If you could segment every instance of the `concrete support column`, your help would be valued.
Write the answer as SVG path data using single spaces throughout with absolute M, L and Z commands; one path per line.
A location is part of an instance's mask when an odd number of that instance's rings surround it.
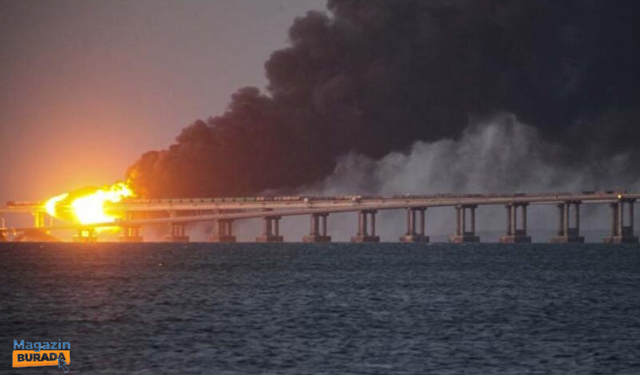
M 617 211 L 618 215 L 618 234 L 619 236 L 623 236 L 624 224 L 624 201 L 619 201 L 618 203 L 618 207 Z
M 428 209 L 424 208 L 421 208 L 419 209 L 420 213 L 420 230 L 419 234 L 424 237 L 425 235 L 426 221 L 425 223 L 426 210 Z
M 34 227 L 37 228 L 43 228 L 46 226 L 45 221 L 45 213 L 40 211 L 35 211 L 33 212 L 34 220 Z
M 327 223 L 327 218 L 329 214 L 327 213 L 325 213 L 321 215 L 322 221 L 322 231 L 321 235 L 326 237 L 328 232 Z
M 522 225 L 522 229 L 524 234 L 528 233 L 527 232 L 527 204 L 523 204 L 521 207 L 521 212 L 522 218 L 521 216 Z
M 470 233 L 473 235 L 475 235 L 476 229 L 476 217 L 475 212 L 476 210 L 476 206 L 472 206 L 471 208 L 470 206 L 471 222 L 471 229 Z
M 466 207 L 462 206 L 461 209 L 461 229 L 460 231 L 463 236 L 467 233 L 466 226 L 466 221 L 467 223 L 466 216 Z
M 526 211 L 527 203 L 516 203 L 507 204 L 507 234 L 499 239 L 500 243 L 531 243 L 531 237 L 527 235 L 527 231 L 526 228 L 527 224 Z M 518 208 L 520 208 L 521 216 L 521 228 L 518 227 Z
M 604 243 L 638 243 L 638 238 L 634 233 L 634 207 L 635 199 L 625 199 L 621 198 L 615 203 L 611 204 L 611 236 L 604 239 Z M 624 215 L 625 203 L 627 206 L 628 225 L 625 225 L 625 219 Z
M 628 211 L 629 227 L 631 228 L 631 232 L 633 233 L 634 225 L 634 201 L 629 201 L 628 204 Z
M 580 201 L 568 201 L 558 205 L 559 209 L 561 227 L 559 231 L 558 236 L 551 239 L 551 242 L 556 243 L 584 243 L 584 237 L 580 236 Z M 573 206 L 573 223 L 574 227 L 571 226 L 571 206 Z
M 363 210 L 358 213 L 358 231 L 357 235 L 351 238 L 351 242 L 355 243 L 372 242 L 379 242 L 379 236 L 376 235 L 376 218 L 375 216 L 377 212 L 376 210 Z M 367 225 L 368 219 L 366 218 L 370 215 L 370 226 Z
M 406 213 L 407 211 L 407 227 L 406 236 L 410 236 L 415 234 L 415 212 L 413 208 L 407 208 Z
M 170 235 L 166 236 L 165 239 L 167 242 L 180 243 L 186 243 L 190 241 L 189 237 L 186 234 L 186 229 L 185 231 L 186 224 L 182 223 L 170 223 Z
M 562 238 L 565 234 L 564 229 L 564 204 L 559 204 L 557 205 L 558 211 L 558 225 L 557 236 Z
M 371 214 L 370 227 L 370 232 L 369 232 L 372 237 L 376 237 L 376 215 L 377 211 L 373 210 L 375 211 L 369 211 L 370 216 Z
M 320 243 L 331 242 L 331 237 L 327 235 L 327 213 L 315 213 L 310 215 L 310 231 L 309 235 L 303 237 L 303 242 L 308 243 Z
M 476 205 L 464 205 L 456 207 L 456 216 L 457 220 L 456 224 L 456 234 L 449 237 L 449 241 L 453 243 L 473 243 L 480 242 L 479 237 L 475 235 L 476 224 L 475 219 L 475 213 Z M 470 213 L 470 231 L 467 231 L 466 222 L 466 210 L 469 209 Z
M 567 237 L 569 236 L 570 220 L 570 204 L 565 202 L 564 207 L 563 230 L 564 236 Z
M 278 243 L 283 242 L 283 238 L 280 234 L 279 229 L 279 220 L 282 218 L 279 216 L 268 216 L 263 218 L 264 222 L 263 229 L 263 234 L 255 239 L 256 241 L 262 243 Z
M 407 208 L 407 229 L 405 235 L 400 237 L 400 242 L 413 243 L 422 242 L 420 243 L 429 242 L 429 237 L 425 235 L 425 214 L 426 208 L 422 207 Z M 416 230 L 417 218 L 418 214 L 419 216 L 418 228 Z
M 232 243 L 236 242 L 236 236 L 233 235 L 233 219 L 220 219 L 215 222 L 212 234 L 209 238 L 210 242 L 221 243 Z
M 618 235 L 619 235 L 618 228 L 618 203 L 612 203 L 611 205 L 610 203 L 611 213 L 611 218 L 610 237 L 612 238 Z

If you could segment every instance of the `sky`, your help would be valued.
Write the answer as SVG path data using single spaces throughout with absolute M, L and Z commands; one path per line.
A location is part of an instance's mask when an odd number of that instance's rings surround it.
M 73 0 L 44 1 L 34 0 L 0 0 L 0 159 L 4 168 L 0 178 L 0 202 L 11 200 L 38 200 L 83 186 L 102 186 L 123 178 L 126 170 L 144 151 L 167 147 L 181 129 L 196 119 L 221 114 L 228 103 L 231 94 L 243 86 L 264 87 L 266 82 L 263 65 L 272 51 L 287 45 L 286 33 L 294 18 L 312 10 L 324 10 L 325 0 L 192 0 L 186 1 L 152 0 L 121 1 Z

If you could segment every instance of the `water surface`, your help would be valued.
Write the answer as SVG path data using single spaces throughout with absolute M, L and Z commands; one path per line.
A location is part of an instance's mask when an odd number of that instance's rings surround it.
M 11 373 L 10 362 L 13 339 L 40 341 L 71 341 L 71 369 L 77 373 L 202 374 L 640 374 L 640 247 L 612 245 L 545 245 L 345 244 L 187 244 L 109 244 L 89 245 L 53 244 L 0 244 L 0 340 L 5 353 L 0 355 L 0 372 Z M 62 373 L 59 369 L 50 367 L 30 370 L 19 369 L 15 373 Z

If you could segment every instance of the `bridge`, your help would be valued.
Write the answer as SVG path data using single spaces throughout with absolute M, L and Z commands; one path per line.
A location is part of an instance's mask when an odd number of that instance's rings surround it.
M 527 207 L 531 205 L 553 206 L 557 212 L 557 233 L 550 241 L 557 243 L 583 243 L 584 239 L 580 232 L 580 207 L 584 204 L 605 204 L 611 206 L 610 235 L 603 240 L 608 243 L 638 243 L 638 238 L 634 233 L 634 205 L 640 194 L 618 190 L 584 191 L 579 193 L 511 194 L 452 194 L 385 196 L 362 196 L 352 195 L 325 197 L 308 196 L 172 199 L 136 199 L 110 205 L 110 209 L 122 213 L 123 218 L 114 222 L 80 226 L 76 224 L 46 226 L 46 214 L 42 202 L 8 202 L 6 206 L 0 208 L 0 214 L 13 213 L 32 214 L 35 226 L 23 228 L 7 228 L 3 218 L 0 230 L 0 240 L 8 241 L 11 234 L 16 242 L 27 237 L 39 240 L 48 240 L 54 238 L 48 233 L 58 230 L 78 230 L 74 242 L 96 242 L 95 228 L 106 227 L 121 227 L 123 232 L 120 240 L 124 242 L 142 242 L 140 227 L 150 225 L 169 225 L 170 233 L 165 240 L 169 242 L 188 242 L 187 225 L 199 222 L 211 222 L 214 226 L 214 233 L 209 240 L 213 242 L 235 242 L 234 223 L 239 220 L 263 219 L 263 229 L 256 242 L 284 242 L 284 237 L 280 233 L 280 219 L 286 216 L 308 216 L 310 221 L 310 233 L 302 238 L 303 242 L 331 242 L 331 237 L 328 232 L 328 219 L 330 214 L 353 212 L 357 214 L 357 224 L 352 242 L 380 242 L 376 230 L 376 213 L 383 210 L 406 210 L 406 231 L 399 236 L 400 242 L 429 242 L 429 237 L 425 233 L 425 219 L 428 208 L 449 207 L 455 210 L 455 220 L 449 241 L 455 243 L 481 242 L 476 230 L 476 210 L 484 206 L 502 206 L 506 207 L 504 235 L 499 240 L 503 243 L 526 243 L 531 242 L 527 226 Z

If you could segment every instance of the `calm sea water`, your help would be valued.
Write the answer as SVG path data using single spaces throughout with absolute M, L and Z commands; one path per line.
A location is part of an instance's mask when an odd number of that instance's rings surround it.
M 41 341 L 71 341 L 71 368 L 75 373 L 98 374 L 134 373 L 139 374 L 624 374 L 640 374 L 640 247 L 597 245 L 440 245 L 378 244 L 274 245 L 242 244 L 226 245 L 194 244 L 184 245 L 150 244 L 134 245 L 0 244 L 0 372 L 11 373 L 12 340 Z M 19 370 L 15 374 L 63 373 L 55 367 Z

